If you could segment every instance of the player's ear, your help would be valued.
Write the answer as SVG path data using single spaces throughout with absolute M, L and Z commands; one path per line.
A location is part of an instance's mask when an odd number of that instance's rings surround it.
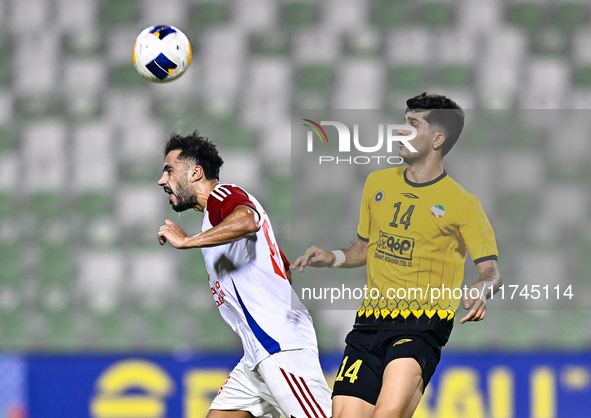
M 198 181 L 204 177 L 203 168 L 199 165 L 194 165 L 191 171 L 190 181 L 194 183 L 194 182 Z
M 443 144 L 445 140 L 445 135 L 442 133 L 438 132 L 433 140 L 433 148 L 436 150 L 440 148 Z

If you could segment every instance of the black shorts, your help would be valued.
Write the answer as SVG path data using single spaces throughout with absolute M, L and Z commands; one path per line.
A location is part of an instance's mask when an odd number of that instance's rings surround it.
M 422 375 L 425 389 L 433 374 L 441 356 L 441 348 L 428 337 L 424 338 L 420 336 L 420 332 L 412 334 L 389 330 L 365 331 L 355 329 L 346 336 L 346 346 L 342 362 L 335 382 L 332 396 L 343 395 L 357 397 L 375 405 L 381 389 L 384 370 L 391 361 L 398 358 L 415 358 L 422 369 Z

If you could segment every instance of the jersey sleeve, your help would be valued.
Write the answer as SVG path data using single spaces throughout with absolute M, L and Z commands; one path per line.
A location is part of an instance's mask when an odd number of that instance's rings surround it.
M 460 226 L 460 233 L 462 238 L 468 249 L 475 264 L 489 260 L 497 260 L 498 254 L 494 232 L 490 223 L 479 201 L 476 197 L 472 197 L 461 215 Z
M 237 206 L 243 205 L 251 207 L 258 213 L 256 206 L 250 199 L 247 193 L 239 187 L 224 185 L 218 187 L 211 192 L 207 205 L 210 221 L 213 227 L 217 225 L 230 214 L 232 213 Z
M 370 183 L 370 177 L 367 178 L 363 191 L 360 210 L 359 221 L 357 232 L 358 237 L 365 242 L 369 242 L 371 221 L 370 214 L 371 190 Z

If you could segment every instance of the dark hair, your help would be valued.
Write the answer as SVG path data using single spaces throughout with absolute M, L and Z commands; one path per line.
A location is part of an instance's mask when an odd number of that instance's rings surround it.
M 450 99 L 443 95 L 429 94 L 424 92 L 407 100 L 406 103 L 407 107 L 406 112 L 413 111 L 429 111 L 424 118 L 431 127 L 437 127 L 441 129 L 445 136 L 445 140 L 442 146 L 442 155 L 446 155 L 456 143 L 462 131 L 464 124 L 464 113 L 460 106 Z
M 184 160 L 192 162 L 202 167 L 206 178 L 210 180 L 214 179 L 219 180 L 219 170 L 223 163 L 222 159 L 219 155 L 216 146 L 208 138 L 200 136 L 197 130 L 187 136 L 183 136 L 173 133 L 167 143 L 164 152 L 165 158 L 171 151 L 178 150 L 182 150 L 178 158 Z

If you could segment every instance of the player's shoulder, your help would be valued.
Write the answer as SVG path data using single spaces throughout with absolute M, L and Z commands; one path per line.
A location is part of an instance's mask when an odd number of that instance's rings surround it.
M 228 183 L 218 183 L 211 191 L 207 201 L 206 208 L 212 226 L 216 226 L 238 206 L 242 205 L 251 207 L 260 213 L 259 209 L 259 205 L 255 198 L 249 194 L 242 188 L 234 184 Z
M 221 202 L 229 197 L 233 198 L 240 197 L 249 197 L 249 193 L 243 188 L 232 183 L 218 183 L 211 192 L 211 196 Z
M 457 201 L 459 203 L 464 203 L 470 205 L 480 202 L 477 196 L 469 192 L 460 184 L 454 179 L 448 175 L 445 180 L 446 190 L 450 197 Z

